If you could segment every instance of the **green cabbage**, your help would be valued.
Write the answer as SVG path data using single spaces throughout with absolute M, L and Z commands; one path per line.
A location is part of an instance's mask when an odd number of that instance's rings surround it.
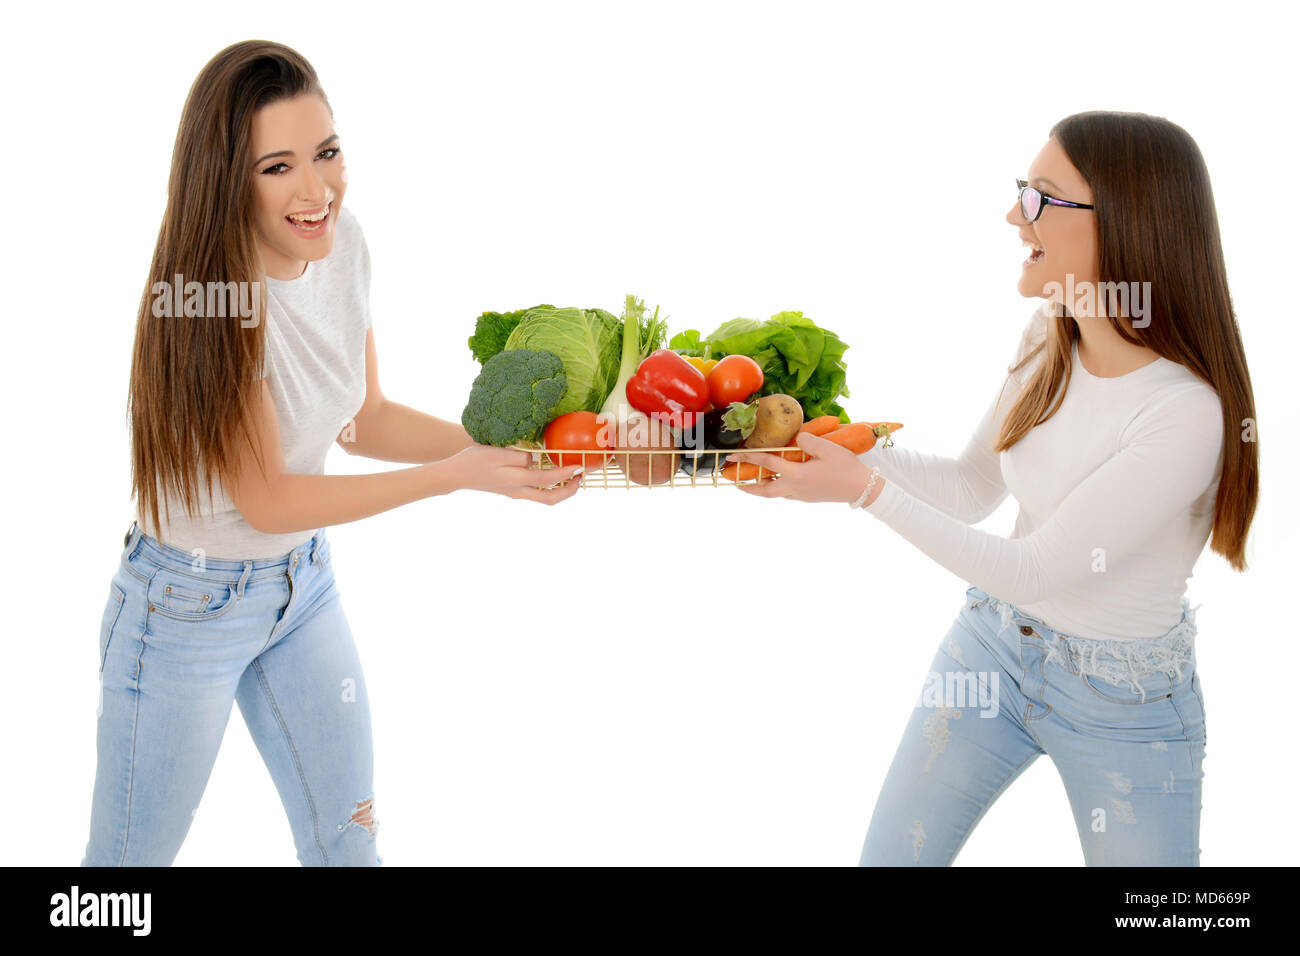
M 526 349 L 551 351 L 560 357 L 568 384 L 566 393 L 552 414 L 556 417 L 577 410 L 600 411 L 617 380 L 622 352 L 622 321 L 602 309 L 585 310 L 576 308 L 540 308 L 527 311 L 505 342 L 505 350 Z

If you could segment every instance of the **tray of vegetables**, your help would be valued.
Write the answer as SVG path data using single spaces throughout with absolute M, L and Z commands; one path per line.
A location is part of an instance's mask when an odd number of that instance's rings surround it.
M 772 471 L 751 463 L 726 463 L 726 455 L 739 450 L 772 452 L 794 462 L 807 459 L 794 440 L 801 431 L 818 435 L 861 454 L 880 442 L 887 448 L 900 422 L 852 422 L 837 400 L 849 396 L 843 357 L 848 345 L 798 312 L 782 312 L 768 320 L 734 319 L 703 339 L 696 329 L 676 335 L 666 344 L 666 321 L 630 294 L 620 319 L 603 310 L 539 306 L 510 313 L 483 312 L 468 345 L 482 367 L 471 388 L 461 422 L 476 442 L 531 451 L 539 469 L 583 465 L 583 487 L 699 487 L 760 481 Z

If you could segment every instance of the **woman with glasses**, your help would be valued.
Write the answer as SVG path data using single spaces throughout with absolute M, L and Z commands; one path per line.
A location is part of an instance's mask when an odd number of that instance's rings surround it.
M 343 204 L 348 176 L 331 109 L 312 66 L 294 50 L 276 43 L 249 40 L 221 50 L 198 74 L 184 106 L 174 149 L 168 199 L 137 320 L 129 398 L 137 520 L 128 531 L 103 615 L 98 648 L 101 688 L 90 834 L 83 866 L 169 865 L 180 849 L 206 785 L 233 706 L 236 702 L 279 792 L 302 865 L 378 865 L 369 705 L 360 663 L 334 580 L 325 526 L 358 520 L 424 498 L 469 488 L 552 505 L 578 489 L 570 468 L 542 479 L 527 452 L 476 445 L 461 426 L 389 400 L 381 391 L 369 303 L 370 258 L 359 221 Z M 336 443 L 349 453 L 413 466 L 372 474 L 324 475 L 325 454 Z
M 1087 865 L 1198 865 L 1205 713 L 1194 649 L 1195 613 L 1185 596 L 1187 581 L 1205 544 L 1241 572 L 1258 494 L 1258 449 L 1251 381 L 1229 291 L 1208 172 L 1195 141 L 1177 124 L 1145 114 L 1094 111 L 1068 116 L 1053 128 L 1005 218 L 1030 249 L 1017 284 L 1022 297 L 1044 299 L 1023 329 L 1005 380 L 959 457 L 948 458 L 896 446 L 858 456 L 820 437 L 798 436 L 810 460 L 797 464 L 763 452 L 732 455 L 780 474 L 743 490 L 755 496 L 850 504 L 888 526 L 972 587 L 938 651 L 876 804 L 861 854 L 861 865 L 949 865 L 987 809 L 1031 762 L 1047 753 L 1063 778 Z M 973 528 L 1011 494 L 1020 506 L 1014 529 L 1007 537 Z

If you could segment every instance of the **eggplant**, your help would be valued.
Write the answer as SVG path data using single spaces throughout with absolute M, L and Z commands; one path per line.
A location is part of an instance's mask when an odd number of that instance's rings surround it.
M 722 421 L 727 408 L 711 410 L 694 420 L 692 427 L 681 430 L 680 444 L 683 449 L 681 456 L 680 470 L 687 475 L 711 475 L 723 466 L 726 454 L 741 447 L 745 437 L 740 431 L 727 428 Z
M 705 414 L 703 422 L 705 447 L 732 450 L 740 447 L 744 440 L 744 435 L 738 430 L 734 430 L 726 427 L 722 421 L 727 408 L 713 410 Z
M 707 450 L 692 449 L 681 451 L 680 456 L 680 471 L 687 475 L 710 476 L 722 466 L 722 460 L 728 452 L 724 451 L 711 452 Z

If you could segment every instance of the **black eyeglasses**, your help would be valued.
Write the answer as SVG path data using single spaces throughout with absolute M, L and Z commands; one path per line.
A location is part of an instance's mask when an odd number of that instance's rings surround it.
M 1066 201 L 1046 195 L 1036 188 L 1031 186 L 1026 181 L 1016 179 L 1019 190 L 1019 200 L 1023 216 L 1030 223 L 1037 221 L 1041 216 L 1046 206 L 1051 205 L 1083 209 L 1094 209 L 1092 205 Z

